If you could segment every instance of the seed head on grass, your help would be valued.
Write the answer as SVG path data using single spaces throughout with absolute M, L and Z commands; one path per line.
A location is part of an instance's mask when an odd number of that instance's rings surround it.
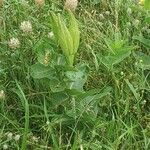
M 3 90 L 1 90 L 0 93 L 0 99 L 4 99 L 5 98 L 5 94 Z
M 45 4 L 45 0 L 35 0 L 35 5 L 39 7 L 43 7 Z
M 78 4 L 78 0 L 66 0 L 64 8 L 67 9 L 74 11 L 75 11 L 76 8 Z
M 20 28 L 23 32 L 27 33 L 32 32 L 32 24 L 28 21 L 25 21 L 21 22 Z
M 9 47 L 13 49 L 19 48 L 20 47 L 20 43 L 18 39 L 19 38 L 11 38 L 9 42 L 8 43 Z

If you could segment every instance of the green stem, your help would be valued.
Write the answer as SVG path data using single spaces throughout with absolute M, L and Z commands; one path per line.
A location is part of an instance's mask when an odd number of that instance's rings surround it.
M 74 61 L 74 55 L 69 55 L 69 57 L 67 58 L 69 66 L 72 67 L 73 67 Z

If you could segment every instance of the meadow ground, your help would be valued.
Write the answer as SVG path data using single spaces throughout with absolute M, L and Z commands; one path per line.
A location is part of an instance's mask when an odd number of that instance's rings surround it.
M 19 0 L 0 0 L 0 149 L 19 150 L 150 150 L 150 56 L 150 22 L 149 1 L 147 0 L 145 5 L 136 1 L 130 0 L 80 0 L 76 9 L 73 13 L 69 13 L 64 8 L 64 0 L 56 0 L 41 0 L 31 1 Z M 78 43 L 79 36 L 78 27 L 80 31 L 80 41 L 79 48 L 73 49 Z M 70 29 L 68 22 L 72 19 Z M 73 20 L 75 15 L 77 20 Z M 61 17 L 57 16 L 58 12 Z

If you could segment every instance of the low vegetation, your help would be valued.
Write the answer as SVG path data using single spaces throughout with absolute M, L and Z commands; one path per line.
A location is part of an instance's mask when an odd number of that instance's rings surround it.
M 122 0 L 68 0 L 64 1 L 56 0 L 37 0 L 33 1 L 17 0 L 6 1 L 0 0 L 0 149 L 19 150 L 150 150 L 150 144 L 150 70 L 150 0 L 144 0 L 136 1 L 130 0 L 126 1 Z

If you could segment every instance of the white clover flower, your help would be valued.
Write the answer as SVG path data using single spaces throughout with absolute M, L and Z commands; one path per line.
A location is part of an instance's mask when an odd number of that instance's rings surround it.
M 13 49 L 19 48 L 20 47 L 20 43 L 18 39 L 19 38 L 11 38 L 9 42 L 8 43 L 9 47 Z
M 140 63 L 143 63 L 143 61 L 144 60 L 140 59 Z
M 124 74 L 124 72 L 122 70 L 121 73 L 122 77 Z
M 8 149 L 8 145 L 6 144 L 3 145 L 3 150 L 4 150 Z
M 15 135 L 14 139 L 15 141 L 19 141 L 20 137 L 20 135 L 18 134 L 16 135 Z
M 5 94 L 3 90 L 1 90 L 0 93 L 0 99 L 4 99 L 5 98 Z
M 37 143 L 39 140 L 39 138 L 35 136 L 32 136 L 32 141 Z
M 8 140 L 12 140 L 13 134 L 11 132 L 7 134 L 7 138 Z
M 145 100 L 143 100 L 143 104 L 146 104 L 148 102 Z
M 76 8 L 78 4 L 78 0 L 66 0 L 64 8 L 67 9 L 71 9 L 69 10 L 75 11 Z
M 27 21 L 23 21 L 20 26 L 20 29 L 24 32 L 29 33 L 27 32 L 32 32 L 32 26 L 31 22 Z
M 52 38 L 54 35 L 54 33 L 53 32 L 49 32 L 48 34 L 48 38 Z
M 105 14 L 109 16 L 110 15 L 110 11 L 106 11 Z

